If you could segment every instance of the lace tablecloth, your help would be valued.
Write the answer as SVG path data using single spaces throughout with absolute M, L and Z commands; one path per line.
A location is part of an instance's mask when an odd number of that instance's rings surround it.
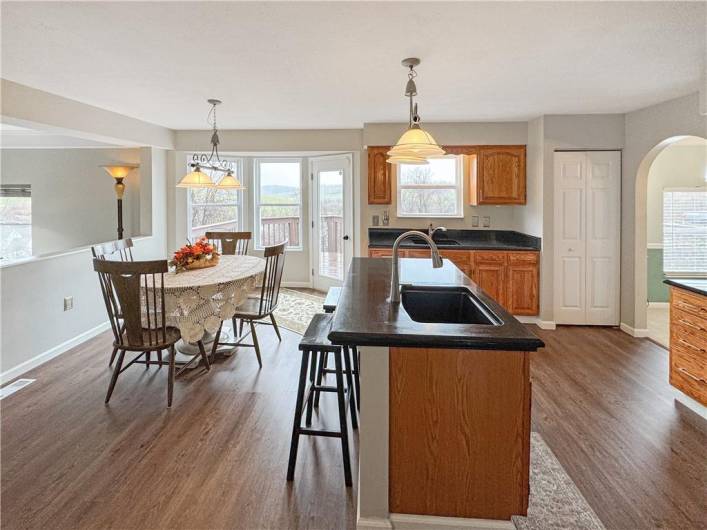
M 193 343 L 201 340 L 206 331 L 213 333 L 217 331 L 221 322 L 230 318 L 235 314 L 237 307 L 245 301 L 249 293 L 261 278 L 265 268 L 265 259 L 251 256 L 239 256 L 221 255 L 219 264 L 214 267 L 176 273 L 168 273 L 164 275 L 165 291 L 165 311 L 167 315 L 167 325 L 178 327 L 184 340 Z

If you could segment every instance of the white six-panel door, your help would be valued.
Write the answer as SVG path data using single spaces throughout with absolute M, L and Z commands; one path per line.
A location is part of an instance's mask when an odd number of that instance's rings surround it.
M 556 152 L 554 166 L 554 319 L 557 324 L 619 325 L 620 225 L 620 151 L 594 151 L 590 152 Z

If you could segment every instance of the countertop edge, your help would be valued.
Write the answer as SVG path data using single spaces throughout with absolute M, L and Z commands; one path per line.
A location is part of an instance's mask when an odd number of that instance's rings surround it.
M 666 279 L 662 282 L 671 286 L 689 291 L 702 296 L 707 296 L 707 290 L 694 286 L 684 283 L 686 281 L 691 281 L 689 280 L 670 279 Z M 703 280 L 707 282 L 707 278 Z

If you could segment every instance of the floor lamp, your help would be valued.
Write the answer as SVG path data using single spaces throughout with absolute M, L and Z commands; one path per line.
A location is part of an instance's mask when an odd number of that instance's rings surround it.
M 122 182 L 131 171 L 140 166 L 134 165 L 104 165 L 106 166 L 101 166 L 109 175 L 115 179 L 114 189 L 116 194 L 117 202 L 118 225 L 117 229 L 118 239 L 123 239 L 123 220 L 122 203 L 126 185 Z

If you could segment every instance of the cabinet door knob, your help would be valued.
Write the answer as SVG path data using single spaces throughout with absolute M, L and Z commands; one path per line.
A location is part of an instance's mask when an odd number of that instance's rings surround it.
M 348 235 L 344 235 L 343 237 L 343 241 L 344 240 L 348 241 L 349 240 L 349 236 Z

